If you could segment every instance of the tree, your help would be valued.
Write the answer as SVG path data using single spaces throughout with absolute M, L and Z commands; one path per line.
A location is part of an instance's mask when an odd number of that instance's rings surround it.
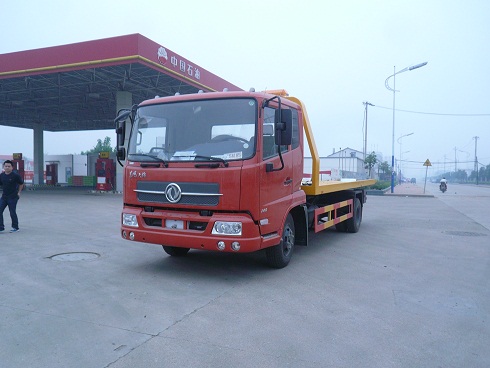
M 382 173 L 382 176 L 380 176 L 380 180 L 390 180 L 391 171 L 391 167 L 386 160 L 379 165 L 379 169 Z
M 490 180 L 490 164 L 485 167 L 484 166 L 480 167 L 479 172 L 479 179 L 481 182 L 485 182 Z
M 103 141 L 100 139 L 97 140 L 97 143 L 95 147 L 90 150 L 81 152 L 82 155 L 95 154 L 97 154 L 101 152 L 116 152 L 116 148 L 113 149 L 111 146 L 111 138 L 107 136 L 106 136 Z
M 371 177 L 371 171 L 378 161 L 377 158 L 376 154 L 374 151 L 367 155 L 367 156 L 364 162 L 365 162 L 366 165 L 364 166 L 369 170 L 368 173 L 368 177 Z
M 467 174 L 465 170 L 457 170 L 459 171 L 455 172 L 455 180 L 460 183 L 468 181 L 467 180 Z

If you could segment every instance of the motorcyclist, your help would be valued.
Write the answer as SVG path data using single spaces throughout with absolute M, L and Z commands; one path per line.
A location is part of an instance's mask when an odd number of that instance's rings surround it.
M 447 181 L 444 176 L 440 181 L 440 189 L 442 192 L 443 188 L 443 186 L 446 191 L 447 189 Z

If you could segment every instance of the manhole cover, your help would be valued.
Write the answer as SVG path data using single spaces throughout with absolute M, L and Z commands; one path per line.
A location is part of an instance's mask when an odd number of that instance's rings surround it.
M 445 231 L 446 234 L 457 236 L 486 236 L 486 234 L 476 232 L 458 231 Z
M 100 254 L 91 252 L 71 252 L 69 253 L 64 253 L 58 254 L 48 257 L 49 258 L 53 260 L 60 261 L 75 261 L 92 260 L 97 258 L 100 257 Z

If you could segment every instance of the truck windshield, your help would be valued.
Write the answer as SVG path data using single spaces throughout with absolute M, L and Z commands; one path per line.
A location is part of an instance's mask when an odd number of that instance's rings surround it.
M 242 160 L 252 157 L 255 151 L 257 111 L 257 102 L 253 99 L 238 98 L 234 99 L 199 100 L 158 104 L 142 106 L 138 109 L 129 142 L 128 151 L 128 158 L 133 161 L 223 161 Z

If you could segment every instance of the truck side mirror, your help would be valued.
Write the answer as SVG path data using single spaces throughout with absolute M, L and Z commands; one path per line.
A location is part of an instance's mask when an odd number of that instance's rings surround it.
M 118 147 L 124 145 L 125 137 L 125 121 L 118 121 L 116 124 L 117 145 Z
M 276 145 L 280 146 L 285 145 L 292 145 L 292 109 L 276 109 L 275 112 L 275 141 Z
M 118 160 L 124 160 L 126 155 L 126 151 L 124 147 L 126 128 L 126 119 L 130 116 L 132 111 L 129 109 L 123 109 L 119 111 L 115 121 L 116 129 L 115 127 L 116 137 L 116 155 Z
M 116 148 L 117 158 L 123 160 L 125 159 L 125 150 L 124 146 L 125 136 L 125 124 L 126 126 L 125 120 L 121 120 L 123 121 L 117 121 L 116 124 L 116 140 L 117 144 Z
M 126 151 L 124 147 L 119 147 L 116 152 L 116 156 L 118 160 L 124 160 L 126 156 Z

